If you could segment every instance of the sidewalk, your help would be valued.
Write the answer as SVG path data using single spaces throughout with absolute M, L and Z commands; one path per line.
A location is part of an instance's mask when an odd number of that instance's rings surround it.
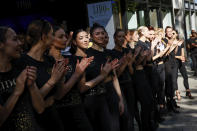
M 197 77 L 195 77 L 193 76 L 193 72 L 190 71 L 190 68 L 188 68 L 188 74 L 190 87 L 192 94 L 194 97 L 193 101 L 185 97 L 185 88 L 184 88 L 182 76 L 179 73 L 178 83 L 179 89 L 181 93 L 182 98 L 181 101 L 178 101 L 178 105 L 181 107 L 180 112 L 179 114 L 174 114 L 174 113 L 165 117 L 167 119 L 162 123 L 161 123 L 158 130 L 156 131 L 197 131 Z

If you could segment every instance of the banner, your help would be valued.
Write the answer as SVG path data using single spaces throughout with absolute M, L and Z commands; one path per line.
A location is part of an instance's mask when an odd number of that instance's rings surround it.
M 112 5 L 111 1 L 106 1 L 108 2 L 101 2 L 92 4 L 88 4 L 87 6 L 88 10 L 89 26 L 92 27 L 94 23 L 97 23 L 105 27 L 106 31 L 108 32 L 109 38 L 109 42 L 107 46 L 108 49 L 112 49 L 114 46 L 114 44 L 113 35 L 115 31 L 114 26 L 113 16 L 112 9 Z

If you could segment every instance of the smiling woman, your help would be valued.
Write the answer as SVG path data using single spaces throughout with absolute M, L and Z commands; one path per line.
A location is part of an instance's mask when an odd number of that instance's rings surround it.
M 64 50 L 65 49 L 67 45 L 66 42 L 67 44 L 67 39 L 66 34 L 63 28 L 59 26 L 55 25 L 53 27 L 53 32 L 54 40 L 52 45 L 51 46 L 50 51 L 50 55 L 52 55 L 56 60 L 57 61 L 61 60 L 62 58 L 63 60 L 63 56 L 61 54 L 61 50 Z
M 0 60 L 1 58 L 0 65 L 0 97 L 1 101 L 0 106 L 0 130 L 4 131 L 5 130 L 38 130 L 37 127 L 38 127 L 35 121 L 33 110 L 27 91 L 24 91 L 25 83 L 25 82 L 29 76 L 29 75 L 28 71 L 32 72 L 33 70 L 25 68 L 19 76 L 19 72 L 16 68 L 16 65 L 13 65 L 12 60 L 20 57 L 20 49 L 19 47 L 21 43 L 18 39 L 16 34 L 15 31 L 10 28 L 6 27 L 0 27 Z

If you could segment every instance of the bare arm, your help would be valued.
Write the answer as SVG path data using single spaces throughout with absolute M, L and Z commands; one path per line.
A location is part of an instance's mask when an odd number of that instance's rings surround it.
M 119 106 L 120 114 L 122 115 L 124 111 L 124 106 L 122 94 L 120 87 L 119 81 L 117 77 L 116 71 L 114 69 L 113 71 L 114 75 L 112 76 L 113 78 L 113 85 L 117 94 L 119 98 Z
M 120 67 L 116 70 L 117 72 L 117 76 L 120 76 L 124 71 L 128 64 L 128 60 L 127 62 L 126 58 L 127 60 L 126 56 L 123 56 L 123 58 L 121 58 L 126 60 L 122 60 Z
M 0 104 L 0 126 L 4 123 L 9 116 L 13 110 L 19 98 L 23 92 L 24 91 L 25 83 L 27 77 L 26 75 L 27 71 L 26 69 L 24 70 L 23 71 L 16 80 L 16 86 L 13 93 L 11 95 L 6 102 L 5 105 L 1 106 Z
M 65 95 L 66 94 L 67 94 L 78 81 L 80 77 L 81 77 L 85 70 L 92 61 L 93 61 L 94 57 L 91 57 L 87 58 L 83 58 L 80 63 L 78 59 L 77 62 L 76 66 L 75 71 L 72 75 L 70 79 L 65 83 L 61 84 L 57 91 L 55 95 L 55 99 L 59 99 L 58 100 L 62 99 Z
M 55 99 L 59 100 L 63 98 L 72 88 L 77 82 L 80 76 L 78 74 L 74 73 L 69 80 L 65 83 L 59 86 L 55 95 Z
M 184 48 L 181 48 L 181 56 L 176 56 L 174 57 L 182 61 L 183 62 L 185 62 L 185 59 Z
M 170 48 L 170 46 L 167 46 L 165 49 L 158 54 L 154 56 L 153 57 L 152 59 L 153 61 L 159 58 L 163 57 Z
M 80 92 L 82 93 L 85 92 L 89 89 L 94 87 L 100 83 L 105 79 L 105 76 L 100 75 L 98 76 L 94 79 L 90 81 L 86 82 L 85 75 L 86 74 L 84 74 L 78 86 L 80 88 Z
M 80 90 L 83 92 L 89 89 L 90 88 L 92 88 L 102 82 L 105 83 L 106 83 L 112 80 L 112 78 L 113 77 L 109 76 L 108 75 L 112 69 L 115 69 L 118 65 L 119 67 L 118 60 L 116 59 L 111 62 L 108 61 L 110 60 L 108 60 L 103 68 L 103 66 L 101 66 L 101 71 L 100 75 L 99 75 L 95 78 L 87 82 L 85 82 L 84 87 Z M 82 79 L 85 80 L 85 78 Z
M 134 73 L 133 66 L 132 68 L 132 63 L 129 63 L 128 66 L 129 71 L 132 76 Z
M 29 91 L 31 96 L 32 104 L 37 113 L 40 114 L 44 112 L 45 108 L 45 102 L 37 86 L 36 87 L 36 83 L 34 83 L 33 86 L 29 87 Z
M 63 76 L 65 72 L 65 61 L 62 61 L 62 62 L 54 64 L 52 72 L 51 77 L 44 85 L 44 86 L 40 88 L 41 96 L 42 94 L 43 98 L 45 98 L 47 94 L 51 91 L 57 82 L 61 81 L 60 80 Z
M 197 47 L 197 44 L 193 43 L 192 44 L 193 47 Z
M 37 113 L 40 114 L 44 111 L 45 107 L 45 102 L 42 95 L 41 95 L 40 91 L 37 86 L 35 81 L 37 76 L 36 73 L 37 75 L 37 68 L 32 66 L 28 66 L 27 69 L 27 80 L 26 85 L 28 86 L 28 90 L 29 90 L 31 96 L 32 104 Z
M 18 100 L 20 95 L 13 93 L 8 99 L 4 106 L 0 106 L 0 117 L 1 115 L 0 120 L 0 126 L 4 123 L 11 113 L 14 108 L 16 103 L 17 103 Z

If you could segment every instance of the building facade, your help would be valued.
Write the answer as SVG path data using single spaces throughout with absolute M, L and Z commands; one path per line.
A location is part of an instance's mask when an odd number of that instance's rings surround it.
M 149 26 L 164 28 L 164 30 L 166 26 L 171 26 L 175 28 L 179 33 L 180 34 L 180 38 L 187 39 L 188 39 L 191 33 L 191 30 L 196 30 L 197 32 L 197 0 L 123 0 L 121 6 L 122 7 L 121 11 L 123 18 L 122 22 L 124 26 L 123 27 L 123 28 L 128 29 L 135 29 L 140 26 L 144 25 Z
M 185 33 L 187 38 L 189 38 L 190 34 L 191 34 L 191 30 L 193 30 L 197 31 L 197 0 L 184 0 L 184 12 L 183 10 L 184 14 L 185 28 Z

